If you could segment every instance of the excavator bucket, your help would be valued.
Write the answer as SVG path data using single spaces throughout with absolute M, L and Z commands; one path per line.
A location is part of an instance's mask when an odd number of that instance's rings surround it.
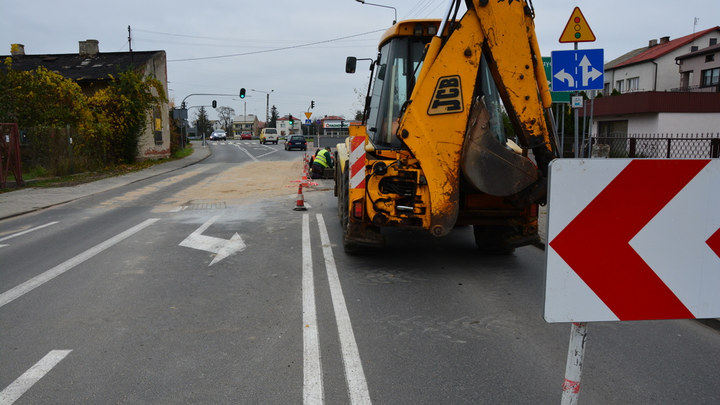
M 532 161 L 525 157 L 514 152 L 505 145 L 499 142 L 493 133 L 489 124 L 490 116 L 483 97 L 475 99 L 470 114 L 461 159 L 461 169 L 466 179 L 477 189 L 488 194 L 496 196 L 511 196 L 519 193 L 535 183 L 538 179 L 538 172 Z

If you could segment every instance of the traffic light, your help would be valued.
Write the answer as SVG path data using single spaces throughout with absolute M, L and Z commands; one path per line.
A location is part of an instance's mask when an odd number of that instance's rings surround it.
M 218 101 L 214 100 L 212 102 L 212 108 L 216 108 L 217 106 L 217 102 Z
M 293 125 L 294 121 L 292 115 L 289 115 L 289 125 Z
M 239 96 L 242 100 L 243 99 L 245 98 L 246 90 L 245 88 L 241 88 L 240 91 Z
M 314 101 L 311 101 L 311 109 L 314 108 Z

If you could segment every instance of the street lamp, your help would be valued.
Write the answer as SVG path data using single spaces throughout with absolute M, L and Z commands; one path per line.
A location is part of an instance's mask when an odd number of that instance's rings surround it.
M 251 91 L 264 93 L 267 95 L 266 114 L 266 123 L 270 122 L 269 121 L 269 98 L 270 94 L 275 90 L 271 90 L 270 92 L 261 91 L 253 89 L 251 89 Z
M 396 8 L 389 6 L 382 5 L 378 4 L 368 3 L 366 1 L 362 0 L 355 0 L 358 2 L 362 4 L 386 8 L 390 8 L 394 10 L 395 12 L 395 20 L 393 21 L 393 25 L 395 25 L 397 21 L 397 12 Z

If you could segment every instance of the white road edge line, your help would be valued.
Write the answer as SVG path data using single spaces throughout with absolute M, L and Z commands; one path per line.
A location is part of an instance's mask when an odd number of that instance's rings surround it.
M 356 405 L 371 405 L 369 392 L 353 331 L 333 255 L 329 237 L 327 231 L 322 214 L 316 214 L 321 238 L 325 263 L 338 330 L 345 373 L 351 404 Z
M 19 236 L 44 228 L 51 225 L 59 223 L 57 222 L 59 221 L 54 221 L 52 222 L 19 232 L 2 238 L 0 238 L 0 242 Z
M 78 265 L 127 238 L 158 221 L 159 217 L 153 219 L 149 219 L 84 252 L 37 276 L 5 292 L 0 295 L 0 307 L 5 305 L 34 289 Z
M 302 225 L 302 264 L 303 268 L 302 279 L 303 321 L 303 357 L 304 361 L 303 404 L 308 405 L 324 404 L 324 395 L 322 373 L 322 366 L 320 357 L 319 338 L 314 287 L 314 279 L 312 261 L 312 251 L 310 242 L 309 219 L 308 214 L 303 214 Z
M 51 351 L 1 392 L 0 393 L 0 405 L 11 405 L 18 399 L 38 381 L 68 355 L 73 350 L 54 350 Z

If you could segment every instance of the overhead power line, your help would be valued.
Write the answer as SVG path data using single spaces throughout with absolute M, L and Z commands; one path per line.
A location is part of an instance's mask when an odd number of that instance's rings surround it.
M 263 50 L 243 53 L 203 57 L 168 60 L 168 62 L 176 62 L 187 61 L 204 60 L 226 58 L 244 56 L 274 52 L 291 49 L 306 47 L 343 40 L 356 37 L 386 31 L 381 29 L 339 38 L 332 39 L 310 43 L 277 48 Z

